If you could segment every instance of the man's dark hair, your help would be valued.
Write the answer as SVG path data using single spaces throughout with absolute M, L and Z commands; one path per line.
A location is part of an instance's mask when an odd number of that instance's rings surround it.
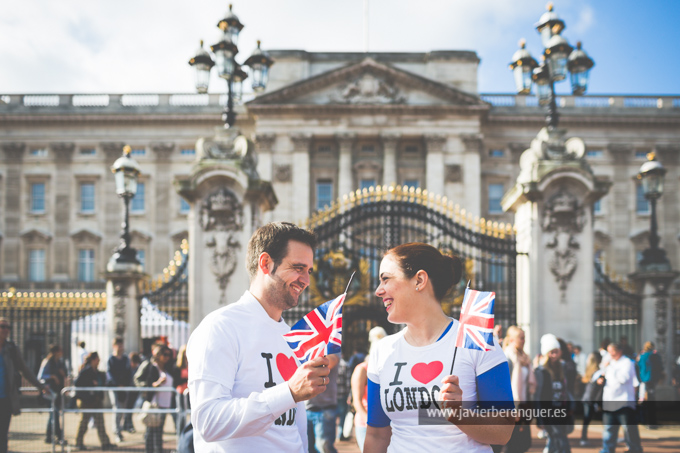
M 623 352 L 623 347 L 620 343 L 614 342 L 613 342 L 608 345 L 608 347 L 613 347 L 616 351 L 620 352 Z
M 113 345 L 123 345 L 124 343 L 124 341 L 122 337 L 116 337 L 113 342 Z
M 288 222 L 273 222 L 260 227 L 253 235 L 249 241 L 247 250 L 246 267 L 252 280 L 257 274 L 259 256 L 264 252 L 268 253 L 274 263 L 274 272 L 288 252 L 288 245 L 289 241 L 297 241 L 307 245 L 314 250 L 316 246 L 316 238 L 313 232 L 306 230 Z

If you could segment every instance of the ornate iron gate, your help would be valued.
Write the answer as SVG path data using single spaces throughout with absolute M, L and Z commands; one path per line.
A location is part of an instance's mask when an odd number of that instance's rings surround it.
M 628 291 L 612 280 L 604 271 L 600 262 L 596 261 L 594 265 L 595 301 L 595 315 L 594 350 L 605 339 L 612 341 L 619 341 L 625 336 L 635 352 L 640 350 L 640 327 L 638 322 L 641 318 L 641 295 Z
M 379 283 L 378 271 L 381 259 L 385 251 L 399 244 L 416 241 L 429 243 L 446 253 L 453 253 L 462 259 L 464 266 L 463 279 L 443 301 L 444 312 L 458 318 L 464 289 L 469 279 L 472 288 L 496 291 L 496 322 L 506 327 L 516 322 L 516 248 L 512 226 L 470 217 L 456 205 L 444 198 L 414 188 L 378 186 L 353 193 L 312 218 L 309 226 L 316 232 L 319 242 L 315 257 L 316 263 L 309 292 L 294 309 L 284 312 L 284 316 L 289 323 L 295 322 L 314 307 L 343 293 L 351 272 L 357 271 L 343 310 L 343 353 L 348 356 L 356 350 L 366 349 L 368 329 L 380 324 L 390 333 L 399 328 L 388 323 L 382 302 L 373 294 Z
M 188 339 L 188 324 L 189 320 L 188 305 L 188 242 L 183 239 L 180 250 L 176 251 L 173 258 L 160 276 L 144 282 L 143 290 L 140 299 L 146 299 L 151 305 L 142 303 L 140 317 L 146 319 L 147 325 L 142 325 L 143 345 L 143 350 L 147 355 L 150 351 L 152 342 L 159 337 L 165 337 L 174 339 L 172 347 L 179 349 Z M 146 326 L 146 336 L 144 333 Z

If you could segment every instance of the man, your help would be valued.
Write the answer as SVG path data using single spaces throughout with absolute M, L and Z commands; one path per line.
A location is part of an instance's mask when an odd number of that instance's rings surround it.
M 611 359 L 605 370 L 605 375 L 596 381 L 600 384 L 604 383 L 603 396 L 603 422 L 605 429 L 603 436 L 603 447 L 600 453 L 613 453 L 616 448 L 619 426 L 623 425 L 627 430 L 629 447 L 629 453 L 638 453 L 642 452 L 638 427 L 635 423 L 635 388 L 637 381 L 634 362 L 623 354 L 623 349 L 619 343 L 612 343 L 606 348 Z
M 282 336 L 290 330 L 281 317 L 283 311 L 297 305 L 299 296 L 309 284 L 316 242 L 313 234 L 290 223 L 270 223 L 258 229 L 249 241 L 246 261 L 251 286 L 237 302 L 217 310 L 206 317 L 192 334 L 187 347 L 189 386 L 195 450 L 202 453 L 219 452 L 286 452 L 307 453 L 307 425 L 304 402 L 324 391 L 329 381 L 329 358 L 319 357 L 298 366 L 292 351 Z
M 131 365 L 128 357 L 124 353 L 124 343 L 122 338 L 118 337 L 114 340 L 112 348 L 113 352 L 107 363 L 107 386 L 120 387 L 132 386 L 132 376 Z M 125 414 L 116 412 L 113 418 L 115 441 L 119 443 L 123 441 L 122 432 Z M 117 392 L 112 392 L 112 399 L 115 409 L 122 408 L 126 408 L 128 393 L 119 391 Z
M 18 348 L 15 343 L 9 340 L 11 326 L 8 319 L 0 317 L 0 453 L 8 453 L 8 432 L 12 415 L 19 415 L 21 407 L 19 390 L 21 385 L 19 373 L 41 392 L 48 394 L 49 388 L 45 385 L 41 384 L 25 363 Z
M 309 440 L 314 439 L 314 445 L 309 444 L 309 451 L 312 453 L 338 453 L 334 445 L 336 434 L 336 420 L 338 412 L 338 403 L 337 399 L 338 391 L 338 383 L 340 354 L 332 354 L 328 356 L 330 373 L 328 379 L 326 391 L 306 401 L 308 438 Z

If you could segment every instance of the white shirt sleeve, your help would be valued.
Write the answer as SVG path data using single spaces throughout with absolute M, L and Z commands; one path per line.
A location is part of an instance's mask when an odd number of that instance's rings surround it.
M 192 410 L 191 416 L 192 424 L 206 442 L 212 442 L 236 438 L 261 435 L 267 431 L 278 417 L 296 405 L 287 381 L 259 392 L 253 392 L 246 397 L 236 398 L 232 393 L 237 374 L 242 367 L 246 368 L 247 364 L 239 362 L 239 340 L 233 330 L 221 325 L 217 321 L 199 326 L 190 338 L 187 349 L 190 398 Z
M 309 451 L 308 446 L 306 410 L 305 402 L 298 402 L 297 405 L 296 425 L 297 425 L 303 445 L 303 451 L 305 452 Z M 301 416 L 304 415 L 304 418 Z

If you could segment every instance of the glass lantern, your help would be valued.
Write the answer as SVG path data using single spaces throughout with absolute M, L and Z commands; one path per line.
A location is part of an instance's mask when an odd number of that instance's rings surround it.
M 215 64 L 209 54 L 203 47 L 203 42 L 201 39 L 199 48 L 196 54 L 188 63 L 195 68 L 195 75 L 196 77 L 195 84 L 197 92 L 202 94 L 208 92 L 210 77 L 210 70 Z
M 550 40 L 547 47 L 546 46 L 545 54 L 551 74 L 552 79 L 557 82 L 565 79 L 567 74 L 567 61 L 572 49 L 572 48 L 564 38 L 560 35 L 554 35 Z
M 132 197 L 136 194 L 137 188 L 137 179 L 141 171 L 141 169 L 136 161 L 130 157 L 131 150 L 130 146 L 125 146 L 123 149 L 123 156 L 117 159 L 111 168 L 114 175 L 116 187 L 116 193 L 121 197 Z
M 518 94 L 530 94 L 531 90 L 533 70 L 539 65 L 536 61 L 525 48 L 526 42 L 522 39 L 520 42 L 520 49 L 516 51 L 513 56 L 510 68 L 513 72 L 516 88 Z
M 582 49 L 582 43 L 578 41 L 577 47 L 569 56 L 567 64 L 570 75 L 572 90 L 573 95 L 583 95 L 587 89 L 590 69 L 594 66 L 594 62 Z

